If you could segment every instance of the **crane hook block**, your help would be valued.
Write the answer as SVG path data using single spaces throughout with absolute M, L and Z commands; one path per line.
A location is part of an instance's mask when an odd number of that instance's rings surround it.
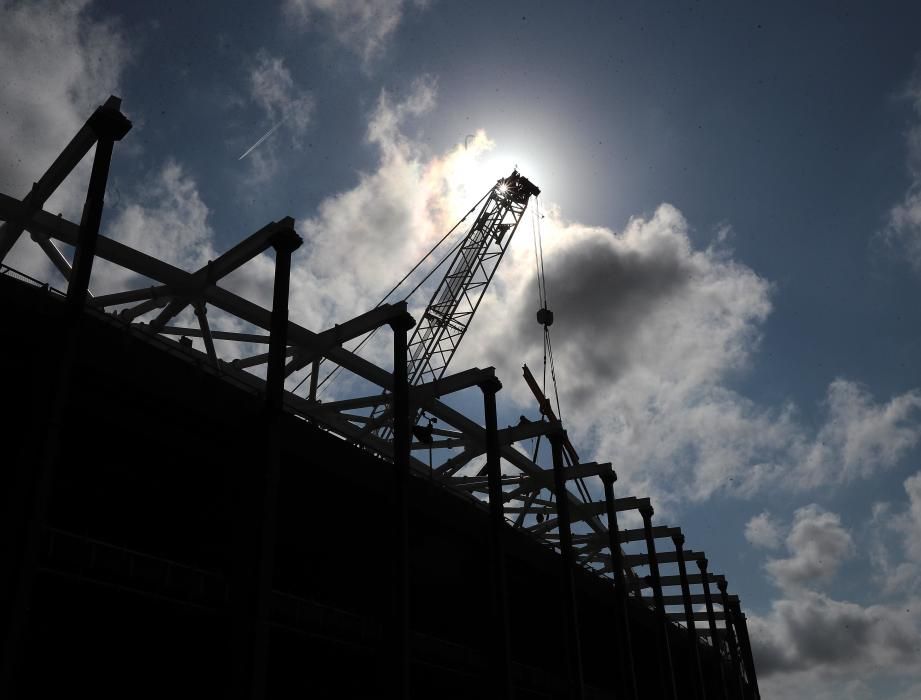
M 553 323 L 554 317 L 553 312 L 546 308 L 541 308 L 537 313 L 537 322 L 545 327 L 550 327 Z

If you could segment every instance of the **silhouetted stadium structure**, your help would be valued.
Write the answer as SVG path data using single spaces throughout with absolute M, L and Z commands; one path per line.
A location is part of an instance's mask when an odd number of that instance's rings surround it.
M 467 240 L 480 246 L 476 259 L 463 246 L 432 301 L 447 304 L 441 316 L 428 313 L 416 329 L 405 303 L 386 304 L 318 333 L 287 320 L 291 254 L 301 243 L 290 218 L 271 223 L 197 271 L 187 272 L 98 234 L 112 149 L 132 127 L 113 96 L 93 114 L 23 200 L 0 194 L 0 263 L 26 231 L 68 281 L 66 293 L 5 266 L 0 267 L 0 355 L 3 365 L 2 482 L 2 698 L 143 697 L 684 698 L 759 698 L 745 618 L 724 577 L 710 572 L 704 553 L 686 550 L 680 528 L 653 524 L 649 499 L 613 495 L 616 476 L 610 464 L 583 463 L 529 372 L 542 415 L 505 428 L 497 426 L 496 394 L 502 388 L 492 368 L 444 372 L 481 295 L 536 187 L 516 172 L 491 189 Z M 276 264 L 271 311 L 220 287 L 221 279 L 272 248 Z M 47 199 L 95 145 L 84 215 L 78 224 L 42 210 Z M 98 257 L 150 281 L 150 285 L 99 297 L 89 293 L 90 270 Z M 393 369 L 381 368 L 343 347 L 379 327 L 392 331 Z M 321 362 L 353 375 L 365 395 L 325 402 L 317 400 Z M 483 399 L 483 425 L 441 400 L 450 394 L 480 390 Z M 520 444 L 541 437 L 550 442 L 550 466 L 540 466 Z M 213 330 L 207 308 L 234 320 L 233 331 Z M 199 327 L 170 326 L 186 308 L 193 311 Z M 584 480 L 599 477 L 605 497 L 594 501 Z M 227 362 L 217 352 L 223 346 L 250 354 Z M 75 247 L 72 267 L 55 242 Z M 293 390 L 300 371 L 308 385 L 302 396 Z

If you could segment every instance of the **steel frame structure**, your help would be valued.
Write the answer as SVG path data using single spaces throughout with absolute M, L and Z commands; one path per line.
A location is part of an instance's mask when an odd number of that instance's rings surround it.
M 413 441 L 409 447 L 415 455 L 433 448 L 449 455 L 434 466 L 415 456 L 410 458 L 410 473 L 434 481 L 481 508 L 501 507 L 504 525 L 526 532 L 560 552 L 570 545 L 575 566 L 615 581 L 621 595 L 655 610 L 666 624 L 682 623 L 691 635 L 719 650 L 725 685 L 745 678 L 746 697 L 758 697 L 747 630 L 737 597 L 727 594 L 725 578 L 708 572 L 705 554 L 682 549 L 684 538 L 679 528 L 651 525 L 652 509 L 648 498 L 613 497 L 614 473 L 610 464 L 568 461 L 557 465 L 565 480 L 599 478 L 605 483 L 607 497 L 595 502 L 555 482 L 554 470 L 529 457 L 520 443 L 542 436 L 554 441 L 566 436 L 559 420 L 545 416 L 492 431 L 440 400 L 446 395 L 495 382 L 494 368 L 471 368 L 448 375 L 443 373 L 505 250 L 535 187 L 515 173 L 494 188 L 448 274 L 433 296 L 433 305 L 408 343 L 410 416 L 423 411 L 439 420 L 431 442 Z M 272 312 L 220 286 L 222 279 L 271 247 L 279 232 L 293 231 L 294 221 L 287 217 L 263 227 L 197 271 L 186 271 L 100 234 L 94 255 L 153 282 L 148 286 L 87 298 L 86 313 L 105 313 L 109 319 L 188 356 L 204 370 L 265 393 L 267 383 L 251 370 L 269 362 L 269 353 L 220 358 L 214 340 L 230 341 L 244 347 L 271 343 Z M 285 377 L 309 365 L 310 382 L 304 396 L 284 390 L 283 409 L 386 459 L 394 459 L 394 442 L 375 434 L 373 417 L 358 412 L 393 403 L 394 374 L 346 349 L 343 345 L 383 325 L 398 323 L 407 316 L 405 303 L 383 305 L 318 333 L 289 320 L 286 325 Z M 57 243 L 77 247 L 82 225 L 45 211 L 42 206 L 98 140 L 99 113 L 120 109 L 120 99 L 111 96 L 90 118 L 23 199 L 0 193 L 0 263 L 26 230 L 66 280 L 73 278 L 73 269 Z M 324 403 L 315 399 L 320 361 L 340 367 L 375 387 L 372 393 Z M 492 439 L 502 463 L 499 485 L 502 503 L 491 503 L 489 476 L 478 469 Z M 207 318 L 209 305 L 258 330 L 250 333 L 212 329 Z M 644 518 L 643 528 L 618 530 L 617 514 L 637 510 Z M 198 328 L 170 324 L 187 307 L 195 311 Z M 685 562 L 697 561 L 701 573 L 688 576 Z M 657 539 L 674 543 L 669 552 L 656 550 Z M 190 337 L 202 338 L 204 353 L 191 346 Z M 630 551 L 632 543 L 646 543 L 645 552 Z M 649 566 L 650 576 L 638 575 L 634 569 Z M 706 604 L 707 612 L 695 612 L 692 606 Z M 694 622 L 707 622 L 707 628 L 697 631 Z M 661 575 L 659 567 L 678 567 Z M 578 531 L 566 536 L 572 523 Z M 662 588 L 681 591 L 665 595 Z

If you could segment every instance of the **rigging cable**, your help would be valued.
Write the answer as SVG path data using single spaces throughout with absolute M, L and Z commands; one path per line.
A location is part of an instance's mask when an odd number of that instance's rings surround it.
M 540 227 L 540 199 L 535 197 L 535 205 L 533 223 L 535 258 L 540 308 L 538 315 L 538 320 L 544 328 L 543 349 L 544 353 L 543 362 L 543 391 L 546 396 L 546 377 L 549 358 L 550 371 L 557 411 L 557 418 L 562 422 L 562 416 L 559 398 L 559 394 L 555 371 L 555 366 L 550 335 L 550 326 L 553 322 L 553 316 L 549 309 L 542 240 L 542 233 Z
M 543 253 L 542 236 L 540 228 L 540 199 L 535 197 L 535 205 L 533 223 L 535 258 L 540 306 L 537 317 L 538 321 L 543 327 L 544 332 L 543 345 L 544 355 L 543 378 L 543 393 L 546 398 L 546 378 L 548 361 L 556 406 L 557 418 L 562 424 L 562 414 L 555 368 L 555 364 L 550 334 L 550 327 L 553 322 L 553 314 L 549 310 L 546 278 Z M 582 478 L 575 480 L 578 491 L 586 502 L 592 500 Z

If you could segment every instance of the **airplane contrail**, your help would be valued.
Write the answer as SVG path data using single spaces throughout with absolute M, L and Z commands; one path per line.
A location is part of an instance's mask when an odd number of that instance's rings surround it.
M 271 135 L 283 124 L 287 121 L 288 117 L 286 117 L 271 128 L 250 147 L 238 158 L 238 161 L 243 159 L 248 155 Z

